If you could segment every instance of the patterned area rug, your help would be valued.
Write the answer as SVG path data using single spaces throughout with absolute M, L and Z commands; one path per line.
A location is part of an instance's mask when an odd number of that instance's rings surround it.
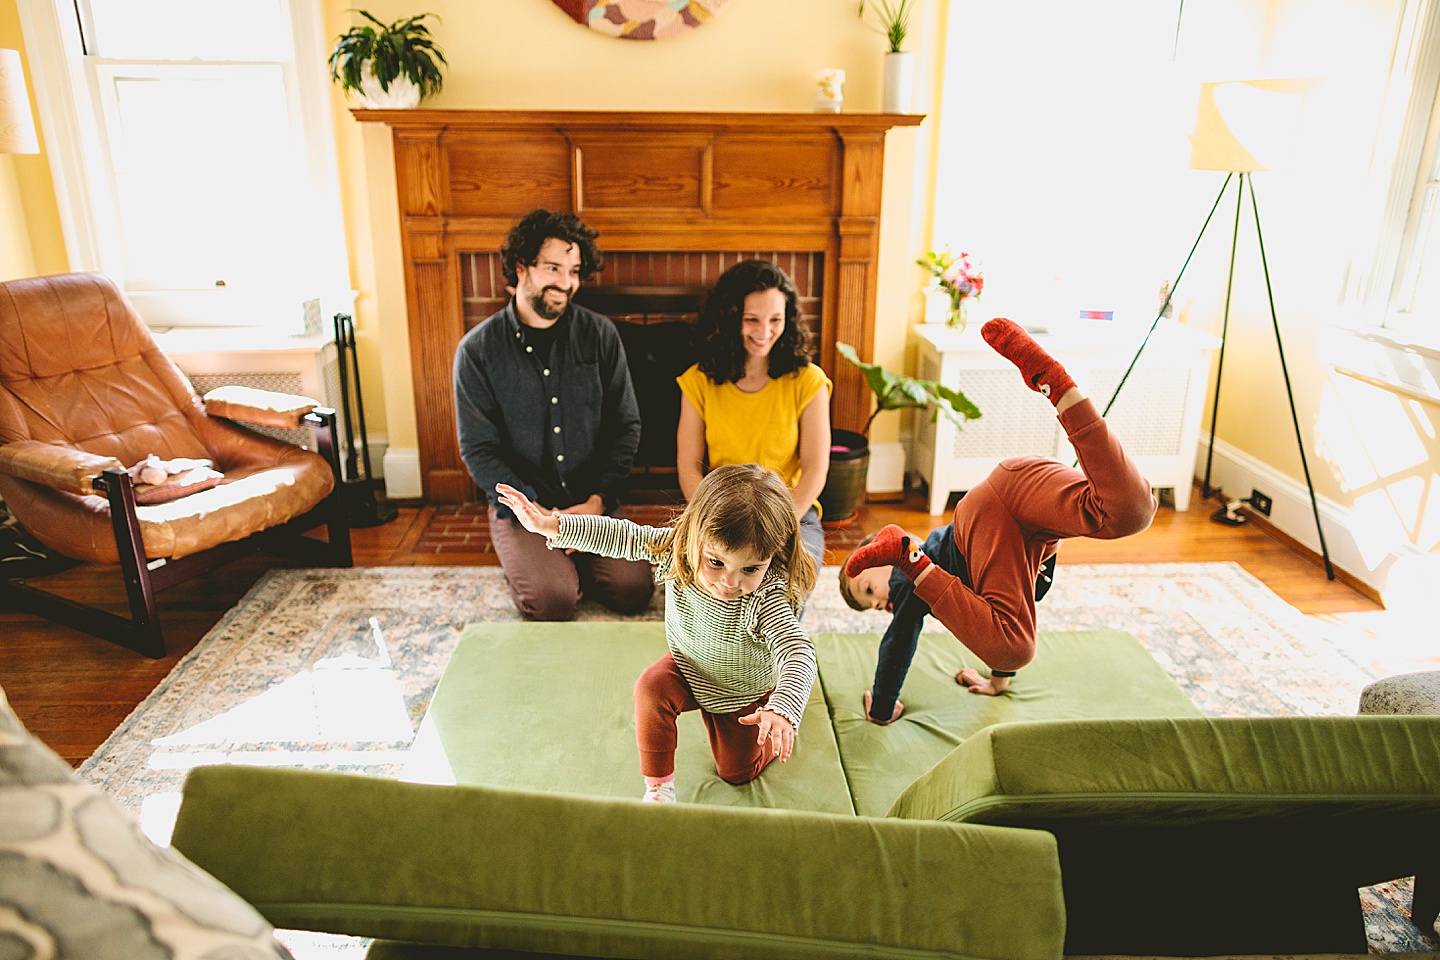
M 136 813 L 149 834 L 164 843 L 168 837 L 185 772 L 198 764 L 234 762 L 397 776 L 462 627 L 468 623 L 518 621 L 497 567 L 399 567 L 349 570 L 276 570 L 266 576 L 231 610 L 80 769 L 80 774 Z M 1134 634 L 1203 711 L 1212 716 L 1354 714 L 1361 688 L 1379 675 L 1370 664 L 1386 661 L 1374 638 L 1352 628 L 1304 617 L 1234 563 L 1060 566 L 1054 587 L 1039 607 L 1042 630 L 1116 628 Z M 1371 952 L 1440 951 L 1440 937 L 1427 936 L 1408 923 L 1408 880 L 1364 891 Z M 880 633 L 886 624 L 885 614 L 850 611 L 839 597 L 835 567 L 826 567 L 803 621 L 812 632 Z M 285 934 L 298 958 L 360 957 L 358 941 Z M 578 619 L 616 619 L 615 615 L 586 602 Z M 648 611 L 630 619 L 661 619 L 660 593 Z

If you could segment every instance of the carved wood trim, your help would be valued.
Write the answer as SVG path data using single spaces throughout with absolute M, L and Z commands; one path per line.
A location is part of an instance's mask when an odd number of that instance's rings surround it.
M 597 230 L 605 250 L 739 251 L 784 250 L 824 255 L 820 364 L 836 384 L 831 416 L 836 427 L 858 429 L 868 416 L 869 391 L 853 366 L 837 363 L 836 340 L 853 343 L 865 358 L 873 353 L 884 138 L 890 127 L 919 125 L 922 115 L 421 110 L 352 112 L 361 121 L 386 123 L 393 133 L 421 470 L 426 497 L 433 502 L 464 501 L 476 493 L 458 453 L 451 376 L 454 353 L 464 330 L 459 255 L 496 250 L 514 221 L 535 207 L 574 211 Z

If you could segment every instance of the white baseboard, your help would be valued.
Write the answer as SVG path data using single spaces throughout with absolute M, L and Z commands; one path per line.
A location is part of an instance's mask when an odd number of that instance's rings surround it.
M 423 489 L 418 452 L 418 448 L 387 448 L 382 459 L 382 467 L 386 490 L 386 496 L 391 499 L 420 499 L 423 495 Z
M 1395 517 L 1365 517 L 1322 496 L 1316 498 L 1326 546 L 1333 566 L 1383 594 L 1397 565 L 1407 566 L 1423 555 L 1407 539 Z M 1320 555 L 1321 549 L 1309 493 L 1303 481 L 1298 481 L 1219 439 L 1215 442 L 1210 479 L 1211 488 L 1220 488 L 1229 498 L 1248 498 L 1254 489 L 1272 497 L 1272 509 L 1267 521 L 1282 532 Z M 1195 476 L 1199 479 L 1204 476 L 1209 437 L 1202 431 L 1197 447 Z
M 388 452 L 388 437 L 384 435 L 371 435 L 367 436 L 370 462 L 374 479 L 384 479 L 386 475 L 385 464 L 385 458 Z M 356 455 L 358 460 L 361 451 L 357 450 Z M 363 471 L 363 462 L 360 467 Z

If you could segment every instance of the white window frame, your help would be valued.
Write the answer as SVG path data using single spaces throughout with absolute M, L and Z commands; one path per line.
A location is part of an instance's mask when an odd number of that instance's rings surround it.
M 74 0 L 33 0 L 18 7 L 35 83 L 39 118 L 44 132 L 70 269 L 104 273 L 125 287 L 125 258 L 121 242 L 114 184 L 102 143 L 103 110 L 93 78 L 98 57 L 87 68 Z M 338 311 L 353 313 L 354 295 L 350 288 L 326 63 L 327 45 L 319 0 L 283 0 L 291 28 L 292 60 L 284 72 L 293 113 L 289 120 L 302 146 L 314 221 L 306 225 L 317 254 L 308 296 L 321 298 L 323 316 Z M 301 331 L 302 297 L 286 299 L 283 306 L 267 301 L 260 310 L 246 296 L 228 296 L 222 291 L 166 291 L 162 293 L 127 290 L 127 295 L 149 325 L 160 330 L 172 326 L 253 326 L 287 334 Z
M 1419 264 L 1417 246 L 1423 188 L 1435 164 L 1436 139 L 1440 137 L 1440 0 L 1401 0 L 1395 29 L 1390 68 L 1373 141 L 1371 170 L 1366 190 L 1374 218 L 1354 231 L 1354 252 L 1338 298 L 1341 314 L 1326 352 L 1335 370 L 1379 385 L 1396 393 L 1432 403 L 1440 402 L 1440 316 L 1424 321 L 1400 315 L 1397 309 Z

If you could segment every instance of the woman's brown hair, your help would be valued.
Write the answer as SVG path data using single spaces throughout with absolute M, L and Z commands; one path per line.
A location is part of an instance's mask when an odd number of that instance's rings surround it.
M 741 330 L 745 298 L 750 294 L 774 289 L 780 291 L 785 301 L 785 328 L 769 354 L 769 377 L 778 378 L 808 365 L 813 359 L 813 336 L 799 309 L 797 290 L 791 278 L 776 264 L 767 260 L 753 259 L 739 262 L 721 274 L 706 299 L 695 327 L 700 347 L 699 368 L 716 384 L 735 382 L 743 377 L 746 357 Z

